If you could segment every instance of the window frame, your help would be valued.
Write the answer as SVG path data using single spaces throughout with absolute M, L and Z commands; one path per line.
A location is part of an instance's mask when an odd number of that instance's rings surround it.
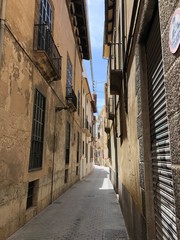
M 30 148 L 29 167 L 29 171 L 32 171 L 37 170 L 42 168 L 43 160 L 44 140 L 45 119 L 46 105 L 46 97 L 37 89 L 35 89 L 34 99 L 33 110 L 32 129 L 31 134 L 31 144 Z
M 66 94 L 67 96 L 71 94 L 72 92 L 72 86 L 73 74 L 72 76 L 73 72 L 73 70 L 72 72 L 73 68 L 72 63 L 70 59 L 69 55 L 67 55 L 67 65 L 66 74 L 67 72 L 66 81 Z
M 65 164 L 69 164 L 70 160 L 70 142 L 71 128 L 70 124 L 67 120 L 66 125 L 66 145 L 65 160 Z

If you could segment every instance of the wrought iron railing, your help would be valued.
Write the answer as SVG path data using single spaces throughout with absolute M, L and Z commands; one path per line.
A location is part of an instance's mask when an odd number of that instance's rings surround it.
M 66 99 L 68 103 L 68 105 L 72 106 L 74 109 L 75 110 L 77 110 L 77 98 L 74 91 L 72 87 L 67 87 L 66 90 Z
M 51 33 L 50 29 L 49 29 L 47 24 L 35 24 L 34 27 L 34 41 L 33 46 L 34 50 L 39 51 L 45 51 L 59 79 L 60 77 L 61 79 L 61 55 L 60 55 L 56 45 L 55 46 L 54 40 Z

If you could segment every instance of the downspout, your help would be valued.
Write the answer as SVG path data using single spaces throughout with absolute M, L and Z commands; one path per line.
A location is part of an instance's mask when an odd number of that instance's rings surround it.
M 1 0 L 1 8 L 0 23 L 0 67 L 1 65 L 3 52 L 4 44 L 4 39 L 5 27 L 5 23 L 6 7 L 6 0 Z
M 118 171 L 119 173 L 118 168 L 118 158 L 117 143 L 117 120 L 115 119 L 114 123 L 113 121 L 114 125 L 114 131 L 115 129 L 114 133 L 114 137 L 115 149 L 115 160 L 116 176 L 116 193 L 118 194 L 119 189 L 118 184 L 119 186 L 118 182 L 119 176 Z M 117 118 L 117 114 L 116 113 L 117 109 L 116 106 L 117 102 L 116 101 L 116 96 L 114 99 L 115 104 L 114 102 L 115 110 L 115 118 Z

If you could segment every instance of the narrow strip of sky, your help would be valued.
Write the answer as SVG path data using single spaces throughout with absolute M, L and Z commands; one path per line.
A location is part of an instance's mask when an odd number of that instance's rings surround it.
M 104 0 L 87 0 L 89 23 L 90 36 L 92 55 L 93 72 L 94 80 L 96 85 L 95 88 L 97 92 L 97 109 L 99 114 L 101 110 L 105 103 L 104 100 L 104 83 L 106 82 L 107 64 L 107 60 L 103 59 L 102 54 L 103 56 L 103 46 L 104 24 Z M 92 87 L 92 79 L 90 66 L 90 62 L 88 61 L 84 61 L 90 87 L 91 91 L 93 90 Z M 97 84 L 100 83 L 102 84 Z

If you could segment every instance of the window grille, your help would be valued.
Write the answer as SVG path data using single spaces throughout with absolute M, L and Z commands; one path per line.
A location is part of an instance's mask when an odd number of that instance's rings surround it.
M 66 87 L 67 85 L 66 92 L 67 90 L 66 95 L 68 95 L 66 96 L 71 95 L 72 87 L 72 65 L 70 60 L 68 56 L 67 61 L 67 78 Z
M 90 161 L 93 162 L 93 147 L 91 145 L 90 150 Z
M 77 134 L 77 164 L 79 161 L 79 131 Z
M 29 182 L 28 185 L 28 189 L 27 200 L 26 209 L 27 209 L 33 206 L 33 198 L 35 185 L 35 181 L 31 181 L 33 182 Z
M 78 90 L 78 115 L 80 115 L 80 92 Z
M 86 142 L 86 163 L 88 163 L 88 144 Z
M 47 24 L 50 30 L 52 30 L 52 8 L 48 0 L 41 0 L 40 3 L 40 11 L 39 20 L 39 24 Z
M 70 124 L 71 123 L 67 122 L 66 127 L 66 154 L 65 163 L 68 164 L 69 164 L 70 152 Z
M 68 181 L 68 169 L 66 169 L 65 172 L 64 183 L 67 183 Z
M 76 168 L 76 175 L 78 175 L 78 165 Z
M 49 52 L 51 48 L 50 47 L 50 34 L 49 36 L 48 31 L 51 32 L 52 30 L 52 8 L 48 1 L 46 0 L 41 0 L 40 3 L 39 21 L 38 28 L 38 49 L 45 49 Z
M 29 170 L 30 170 L 42 167 L 43 147 L 44 130 L 45 114 L 45 97 L 37 90 L 36 89 L 35 96 L 34 105 L 33 120 L 32 133 L 31 146 L 30 153 Z
M 108 157 L 111 158 L 111 139 L 109 137 L 108 142 Z

